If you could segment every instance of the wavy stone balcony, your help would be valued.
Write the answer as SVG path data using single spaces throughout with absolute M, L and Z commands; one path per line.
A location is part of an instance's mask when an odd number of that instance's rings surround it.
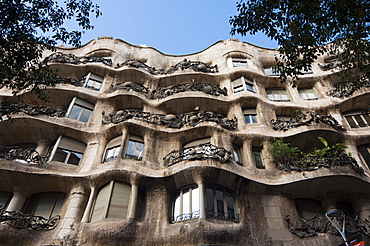
M 235 116 L 231 119 L 226 118 L 226 116 L 212 111 L 197 111 L 178 115 L 168 114 L 167 115 L 161 114 L 152 114 L 148 112 L 144 112 L 137 110 L 132 110 L 124 109 L 116 112 L 113 112 L 106 116 L 104 111 L 103 116 L 102 124 L 107 124 L 112 123 L 117 124 L 125 121 L 129 119 L 136 119 L 144 121 L 150 123 L 154 124 L 161 125 L 172 128 L 181 128 L 186 125 L 191 126 L 195 126 L 202 122 L 215 122 L 225 129 L 232 130 L 236 129 L 237 125 L 237 120 Z
M 320 233 L 328 233 L 340 236 L 337 229 L 331 224 L 329 220 L 318 215 L 313 216 L 311 219 L 306 220 L 302 218 L 298 217 L 293 220 L 290 215 L 287 215 L 286 218 L 287 227 L 291 233 L 301 238 L 316 236 Z M 362 220 L 356 216 L 353 220 L 350 216 L 346 216 L 345 232 L 351 234 L 363 233 L 368 236 L 370 235 L 370 222 L 368 219 Z M 340 227 L 342 227 L 342 221 L 335 218 L 337 224 L 340 224 Z
M 311 111 L 307 111 L 306 113 L 302 113 L 301 111 L 297 110 L 291 116 L 289 120 L 276 120 L 272 119 L 271 121 L 274 130 L 281 130 L 285 131 L 292 128 L 299 127 L 305 125 L 309 125 L 313 123 L 324 123 L 330 126 L 336 130 L 339 131 L 346 131 L 346 129 L 341 125 L 337 122 L 337 120 L 330 115 L 325 115 Z
M 49 219 L 47 219 L 41 216 L 37 216 L 28 214 L 25 214 L 19 211 L 6 211 L 0 204 L 0 223 L 3 223 L 18 229 L 26 229 L 28 228 L 39 231 L 42 230 L 51 230 L 55 228 L 58 224 L 60 219 L 59 215 L 54 216 Z
M 2 158 L 8 160 L 18 160 L 23 161 L 28 163 L 32 163 L 40 165 L 45 164 L 47 158 L 42 156 L 34 149 L 29 148 L 24 150 L 16 146 L 11 146 L 13 147 L 0 147 L 0 158 Z
M 216 146 L 209 143 L 204 143 L 206 144 L 202 144 L 181 149 L 172 151 L 163 158 L 165 167 L 168 167 L 182 161 L 187 160 L 193 161 L 194 160 L 203 160 L 208 158 L 213 159 L 222 163 L 227 163 L 231 162 L 232 158 L 231 152 L 221 147 Z

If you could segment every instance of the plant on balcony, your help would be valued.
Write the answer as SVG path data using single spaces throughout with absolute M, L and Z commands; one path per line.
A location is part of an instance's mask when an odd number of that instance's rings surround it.
M 280 139 L 275 140 L 269 147 L 268 150 L 273 161 L 277 166 L 280 170 L 289 171 L 310 171 L 315 170 L 321 167 L 331 168 L 338 166 L 351 166 L 356 172 L 363 173 L 363 169 L 358 165 L 355 159 L 348 154 L 343 151 L 347 148 L 343 143 L 337 143 L 331 146 L 329 146 L 328 142 L 324 138 L 318 137 L 318 138 L 323 144 L 325 148 L 317 149 L 310 153 L 305 153 L 300 150 L 296 147 L 291 147 L 289 143 L 285 143 Z

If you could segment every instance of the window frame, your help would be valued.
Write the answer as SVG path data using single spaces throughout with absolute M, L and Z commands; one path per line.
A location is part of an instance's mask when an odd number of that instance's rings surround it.
M 261 148 L 253 147 L 252 148 L 252 156 L 254 164 L 257 169 L 266 169 L 265 163 L 264 163 L 263 159 L 262 150 Z
M 298 92 L 301 98 L 301 99 L 306 100 L 318 100 L 318 96 L 317 96 L 315 91 L 313 87 L 306 87 L 304 88 L 298 88 Z M 308 96 L 311 94 L 315 95 L 313 96 L 315 97 Z M 307 92 L 307 90 L 311 90 L 313 92 Z M 305 98 L 301 95 L 305 95 L 306 98 Z
M 276 70 L 277 68 L 277 66 L 275 65 L 269 65 L 267 66 L 263 66 L 263 70 L 265 75 L 268 76 L 280 76 L 281 74 L 281 72 Z
M 245 124 L 257 124 L 259 123 L 258 116 L 256 108 L 247 108 L 243 109 L 243 115 Z
M 49 219 L 53 217 L 61 214 L 63 206 L 66 200 L 66 193 L 60 192 L 44 192 L 42 193 L 38 193 L 33 195 L 29 197 L 28 198 L 22 209 L 22 211 L 26 214 L 31 214 L 35 216 L 41 216 L 47 219 Z M 51 199 L 49 197 L 53 195 L 57 195 L 54 201 L 51 205 L 46 203 Z M 45 208 L 45 204 L 49 205 L 48 207 L 49 211 L 49 215 L 45 216 L 41 213 L 45 212 Z M 40 212 L 38 211 L 40 208 L 44 211 Z M 57 208 L 57 211 L 54 210 Z M 44 199 L 46 196 L 46 200 Z
M 132 134 L 128 134 L 127 140 L 125 146 L 125 150 L 123 156 L 124 159 L 129 159 L 138 161 L 142 161 L 145 147 L 144 138 L 138 135 Z M 128 154 L 130 143 L 134 143 L 134 149 L 133 147 L 134 153 L 138 150 L 137 148 L 137 144 L 141 144 L 142 145 L 141 150 L 141 154 L 137 155 L 132 155 Z
M 54 161 L 59 162 L 65 164 L 79 166 L 82 160 L 84 152 L 85 152 L 86 148 L 86 144 L 78 140 L 62 135 L 60 135 L 50 149 L 50 152 L 48 160 L 50 161 Z M 58 150 L 66 151 L 67 153 L 66 157 L 65 157 L 63 163 L 62 161 L 54 160 L 55 157 Z M 68 162 L 70 158 L 73 153 L 82 155 L 81 156 L 77 164 L 70 163 Z M 64 146 L 71 146 L 72 144 L 72 148 L 68 147 L 68 148 Z
M 89 222 L 95 222 L 107 219 L 110 220 L 124 220 L 128 219 L 128 218 L 132 196 L 132 188 L 131 184 L 124 182 L 112 180 L 100 188 L 95 198 L 94 205 L 91 211 L 90 218 Z M 118 203 L 121 205 L 117 209 L 117 199 L 125 199 L 124 203 Z M 124 197 L 119 197 L 120 192 L 126 192 Z M 110 214 L 113 211 L 117 213 L 110 217 Z M 101 207 L 101 212 L 98 207 L 98 205 L 98 200 Z M 118 211 L 122 212 L 118 213 L 122 217 L 116 216 Z M 117 194 L 115 189 L 120 189 Z M 124 212 L 126 209 L 126 213 L 122 213 L 123 209 Z M 108 190 L 102 190 L 106 188 Z M 101 194 L 100 199 L 98 198 Z
M 270 101 L 281 102 L 288 102 L 290 101 L 290 97 L 288 92 L 285 88 L 281 88 L 279 87 L 277 88 L 268 88 L 264 89 L 266 90 L 267 97 Z M 288 99 L 282 99 L 284 95 Z M 279 98 L 281 99 L 277 99 L 277 95 Z M 285 93 L 282 93 L 283 92 Z M 274 98 L 271 98 L 272 97 Z
M 197 184 L 192 184 L 194 185 L 187 186 L 180 189 L 173 193 L 172 198 L 172 204 L 171 221 L 172 223 L 176 223 L 199 218 L 200 216 L 201 194 L 200 189 Z M 184 201 L 184 191 L 186 191 L 187 189 L 189 193 L 188 197 L 187 204 L 188 211 L 184 211 L 185 206 L 184 205 L 186 201 Z M 198 205 L 193 202 L 195 197 L 198 193 Z M 177 213 L 176 211 L 177 203 L 178 205 L 179 210 Z M 196 204 L 198 209 L 194 208 L 194 204 L 195 206 Z M 193 191 L 197 190 L 197 192 L 196 193 Z M 179 201 L 179 203 L 176 202 Z M 176 195 L 179 194 L 178 196 Z
M 244 57 L 229 57 L 228 60 L 228 66 L 231 68 L 249 68 L 248 60 L 249 60 L 248 58 Z
M 370 167 L 370 144 L 367 144 L 359 146 L 358 145 L 357 149 L 360 155 L 360 157 L 365 164 L 366 164 L 369 169 Z
M 4 206 L 2 208 L 6 210 L 6 209 L 10 202 L 13 196 L 13 193 L 11 192 L 4 191 L 0 191 L 0 206 Z
M 88 123 L 94 110 L 95 105 L 89 102 L 83 100 L 77 97 L 74 97 L 71 102 L 66 113 L 66 117 L 71 119 L 79 121 L 84 123 Z M 77 113 L 77 118 L 71 117 L 71 115 L 75 108 L 77 108 L 78 107 L 82 109 Z M 90 112 L 86 121 L 81 120 L 82 116 L 84 112 Z
M 205 195 L 204 200 L 203 198 L 206 217 L 206 218 L 215 219 L 217 219 L 235 221 L 239 222 L 239 207 L 237 201 L 235 192 L 231 190 L 221 186 L 215 185 L 205 185 L 204 189 L 205 189 L 204 193 Z M 212 190 L 213 192 L 212 196 L 213 200 L 213 210 L 212 212 L 209 208 L 208 210 L 207 197 L 207 189 Z M 227 192 L 232 194 L 231 195 L 232 199 L 233 213 L 229 215 L 228 204 L 228 200 L 226 194 Z M 222 203 L 223 211 L 220 212 L 220 203 L 218 203 L 217 196 L 217 191 L 222 191 Z
M 247 91 L 251 92 L 256 93 L 253 81 L 244 77 L 245 76 L 240 76 L 239 78 L 232 81 L 231 82 L 232 87 L 234 95 L 236 93 L 238 93 L 243 91 Z
M 83 78 L 84 83 L 83 87 L 92 90 L 99 91 L 101 89 L 104 79 L 104 77 L 90 72 Z M 90 81 L 93 81 L 93 85 L 90 85 L 89 84 Z M 99 86 L 98 88 L 94 86 L 95 84 L 99 84 Z
M 104 163 L 109 162 L 115 160 L 119 157 L 122 144 L 122 135 L 120 135 L 110 140 L 106 146 L 103 160 L 101 161 Z M 109 155 L 109 156 L 107 155 L 111 153 L 111 150 L 113 150 L 114 155 Z
M 352 111 L 343 113 L 344 118 L 345 118 L 348 125 L 351 129 L 364 128 L 370 127 L 370 115 L 366 114 L 362 114 L 364 113 L 360 110 L 354 110 L 356 111 Z M 361 119 L 364 124 L 363 126 L 360 122 L 359 124 L 359 119 Z M 355 117 L 360 117 L 358 118 Z M 349 120 L 350 119 L 352 120 Z M 355 124 L 352 124 L 353 123 Z

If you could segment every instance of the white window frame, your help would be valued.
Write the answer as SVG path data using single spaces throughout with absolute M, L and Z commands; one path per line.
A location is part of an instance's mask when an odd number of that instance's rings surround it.
M 60 150 L 67 152 L 65 159 L 62 163 L 70 165 L 74 165 L 78 166 L 81 162 L 86 146 L 86 144 L 79 141 L 75 139 L 60 135 L 57 139 L 54 145 L 51 149 L 49 160 L 50 161 L 55 161 L 57 160 L 53 160 L 57 151 Z M 77 164 L 69 163 L 68 162 L 72 154 L 80 154 L 81 156 L 78 163 Z
M 107 162 L 112 161 L 118 158 L 121 149 L 122 141 L 122 135 L 120 135 L 110 140 L 107 145 L 106 148 L 104 156 L 103 162 Z
M 99 91 L 102 86 L 104 78 L 104 77 L 95 74 L 90 72 L 83 78 L 84 83 L 83 87 L 86 88 L 97 91 Z M 93 81 L 92 85 L 88 85 L 91 84 L 88 82 Z M 100 86 L 95 86 L 95 85 L 99 85 Z
M 243 109 L 244 122 L 247 124 L 258 124 L 259 122 L 257 112 L 255 108 L 245 108 L 247 109 Z M 249 122 L 247 122 L 247 119 L 249 119 Z
M 227 61 L 228 67 L 233 68 L 239 67 L 243 68 L 247 68 L 249 67 L 248 60 L 250 59 L 243 57 L 229 57 Z
M 370 115 L 364 114 L 363 114 L 362 110 L 357 110 L 355 111 L 354 111 L 346 113 L 343 114 L 348 124 L 351 129 L 362 128 L 366 128 L 370 126 Z M 359 121 L 362 120 L 363 124 Z
M 94 104 L 88 102 L 81 99 L 77 97 L 74 97 L 71 102 L 67 111 L 66 116 L 68 118 L 72 119 L 86 123 L 88 123 L 90 119 L 94 109 Z M 82 108 L 81 109 L 76 119 L 71 117 L 72 110 L 76 107 Z M 81 118 L 84 112 L 88 112 L 90 113 L 88 117 L 87 121 L 82 121 Z
M 133 134 L 129 134 L 126 142 L 125 147 L 124 157 L 125 159 L 129 159 L 141 161 L 143 159 L 143 155 L 145 146 L 143 137 Z M 136 148 L 140 145 L 137 144 L 141 144 L 142 145 L 142 149 L 140 154 L 138 155 L 130 155 L 128 154 L 129 146 L 132 143 L 134 143 L 134 151 L 135 153 L 138 149 Z
M 188 186 L 181 189 L 174 193 L 173 197 L 172 206 L 172 220 L 171 218 L 172 223 L 180 222 L 188 220 L 193 219 L 199 218 L 200 214 L 200 205 L 201 199 L 200 195 L 201 193 L 199 188 L 196 184 L 191 186 Z M 184 192 L 187 191 L 186 196 L 185 196 Z
M 233 92 L 236 93 L 244 91 L 248 91 L 256 93 L 255 92 L 255 90 L 253 81 L 248 79 L 243 76 L 241 76 L 241 77 L 231 82 L 232 86 Z
M 288 91 L 284 88 L 266 88 L 266 92 L 267 96 L 270 101 L 282 102 L 286 102 L 290 101 L 290 99 Z
M 306 88 L 299 88 L 298 90 L 300 97 L 304 100 L 317 100 L 318 98 L 316 94 L 314 89 L 312 87 Z

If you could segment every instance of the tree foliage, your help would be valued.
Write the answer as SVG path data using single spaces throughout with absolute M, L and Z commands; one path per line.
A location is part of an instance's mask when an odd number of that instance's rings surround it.
M 296 82 L 301 72 L 310 69 L 312 63 L 321 55 L 325 54 L 333 58 L 339 58 L 338 69 L 343 81 L 348 83 L 356 89 L 361 87 L 368 83 L 370 75 L 369 61 L 370 57 L 370 1 L 366 0 L 312 0 L 308 1 L 294 0 L 241 0 L 237 5 L 238 14 L 229 19 L 232 26 L 231 33 L 245 35 L 260 32 L 277 41 L 279 54 L 276 58 L 281 81 L 286 82 L 289 76 L 292 82 Z
M 80 45 L 80 40 L 84 30 L 88 30 L 93 28 L 90 21 L 90 15 L 97 17 L 101 15 L 99 7 L 90 0 L 65 0 L 62 6 L 57 0 L 0 0 L 0 76 L 1 86 L 6 86 L 12 89 L 16 92 L 26 88 L 36 90 L 41 95 L 42 91 L 38 85 L 49 85 L 53 83 L 53 73 L 50 72 L 47 66 L 43 65 L 40 61 L 42 53 L 45 49 L 55 49 L 57 42 L 78 46 Z M 78 30 L 68 31 L 65 27 L 66 21 L 75 21 L 79 26 Z

